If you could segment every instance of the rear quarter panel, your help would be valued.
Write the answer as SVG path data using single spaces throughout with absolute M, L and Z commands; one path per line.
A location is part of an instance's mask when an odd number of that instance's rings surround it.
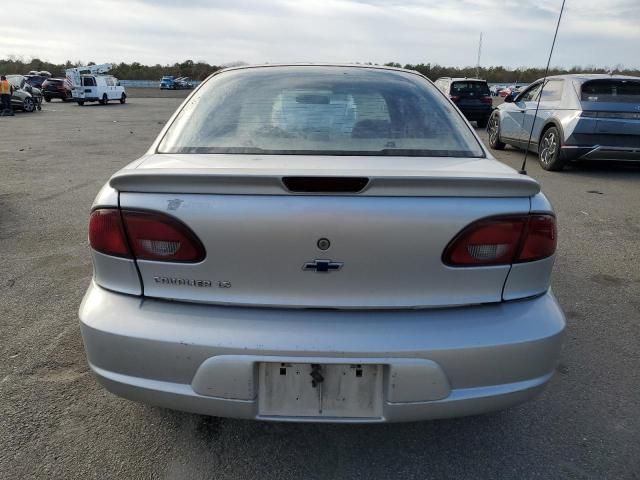
M 504 286 L 503 297 L 504 300 L 511 300 L 538 295 L 544 293 L 549 289 L 553 267 L 556 255 L 538 261 L 518 264 L 512 266 Z M 552 206 L 549 201 L 543 193 L 540 193 L 531 198 L 531 213 L 554 214 Z

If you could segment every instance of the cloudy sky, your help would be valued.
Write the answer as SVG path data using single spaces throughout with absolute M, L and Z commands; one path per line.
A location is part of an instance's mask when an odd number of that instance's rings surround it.
M 25 2 L 8 2 L 6 8 L 20 8 L 22 20 L 3 22 L 0 34 L 0 59 L 10 56 L 37 57 L 55 62 L 83 60 L 100 63 L 118 61 L 167 64 L 188 59 L 224 64 L 240 61 L 251 63 L 303 61 L 433 63 L 454 66 L 475 65 L 479 33 L 484 32 L 482 65 L 544 66 L 562 0 L 84 0 L 62 7 L 61 3 L 48 0 L 29 0 Z M 640 0 L 568 0 L 552 64 L 560 66 L 587 65 L 640 67 Z

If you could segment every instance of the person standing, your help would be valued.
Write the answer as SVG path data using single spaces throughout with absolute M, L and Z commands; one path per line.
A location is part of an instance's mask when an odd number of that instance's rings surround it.
M 0 78 L 0 91 L 1 111 L 0 115 L 13 115 L 13 111 L 11 105 L 11 98 L 13 91 L 13 87 L 10 82 L 6 78 L 3 74 Z

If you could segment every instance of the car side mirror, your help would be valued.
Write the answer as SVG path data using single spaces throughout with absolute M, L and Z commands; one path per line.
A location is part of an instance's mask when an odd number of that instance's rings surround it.
M 514 98 L 513 94 L 509 94 L 504 98 L 504 102 L 507 103 L 512 103 L 514 102 Z

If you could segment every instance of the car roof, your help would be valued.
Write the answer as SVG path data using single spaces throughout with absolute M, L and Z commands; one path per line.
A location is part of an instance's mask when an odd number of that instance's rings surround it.
M 487 82 L 485 81 L 487 80 L 470 77 L 440 77 L 436 79 L 439 80 L 449 80 L 453 82 L 454 81 L 470 81 Z
M 430 80 L 418 71 L 401 68 L 382 65 L 351 64 L 329 63 L 317 63 L 304 62 L 300 63 L 265 64 L 235 66 L 223 68 L 211 74 L 214 75 L 224 72 L 247 69 L 262 69 L 278 67 L 328 67 L 332 68 L 359 69 L 387 70 L 412 74 L 420 77 L 424 79 Z
M 601 79 L 636 80 L 640 80 L 640 77 L 634 76 L 610 74 L 595 74 L 582 73 L 578 74 L 570 74 L 556 75 L 547 77 L 547 79 L 569 79 L 577 81 L 583 83 L 587 81 Z M 543 80 L 539 79 L 535 81 Z
M 451 81 L 471 81 L 482 82 L 486 82 L 486 80 L 475 78 L 458 77 L 456 78 L 450 78 Z

